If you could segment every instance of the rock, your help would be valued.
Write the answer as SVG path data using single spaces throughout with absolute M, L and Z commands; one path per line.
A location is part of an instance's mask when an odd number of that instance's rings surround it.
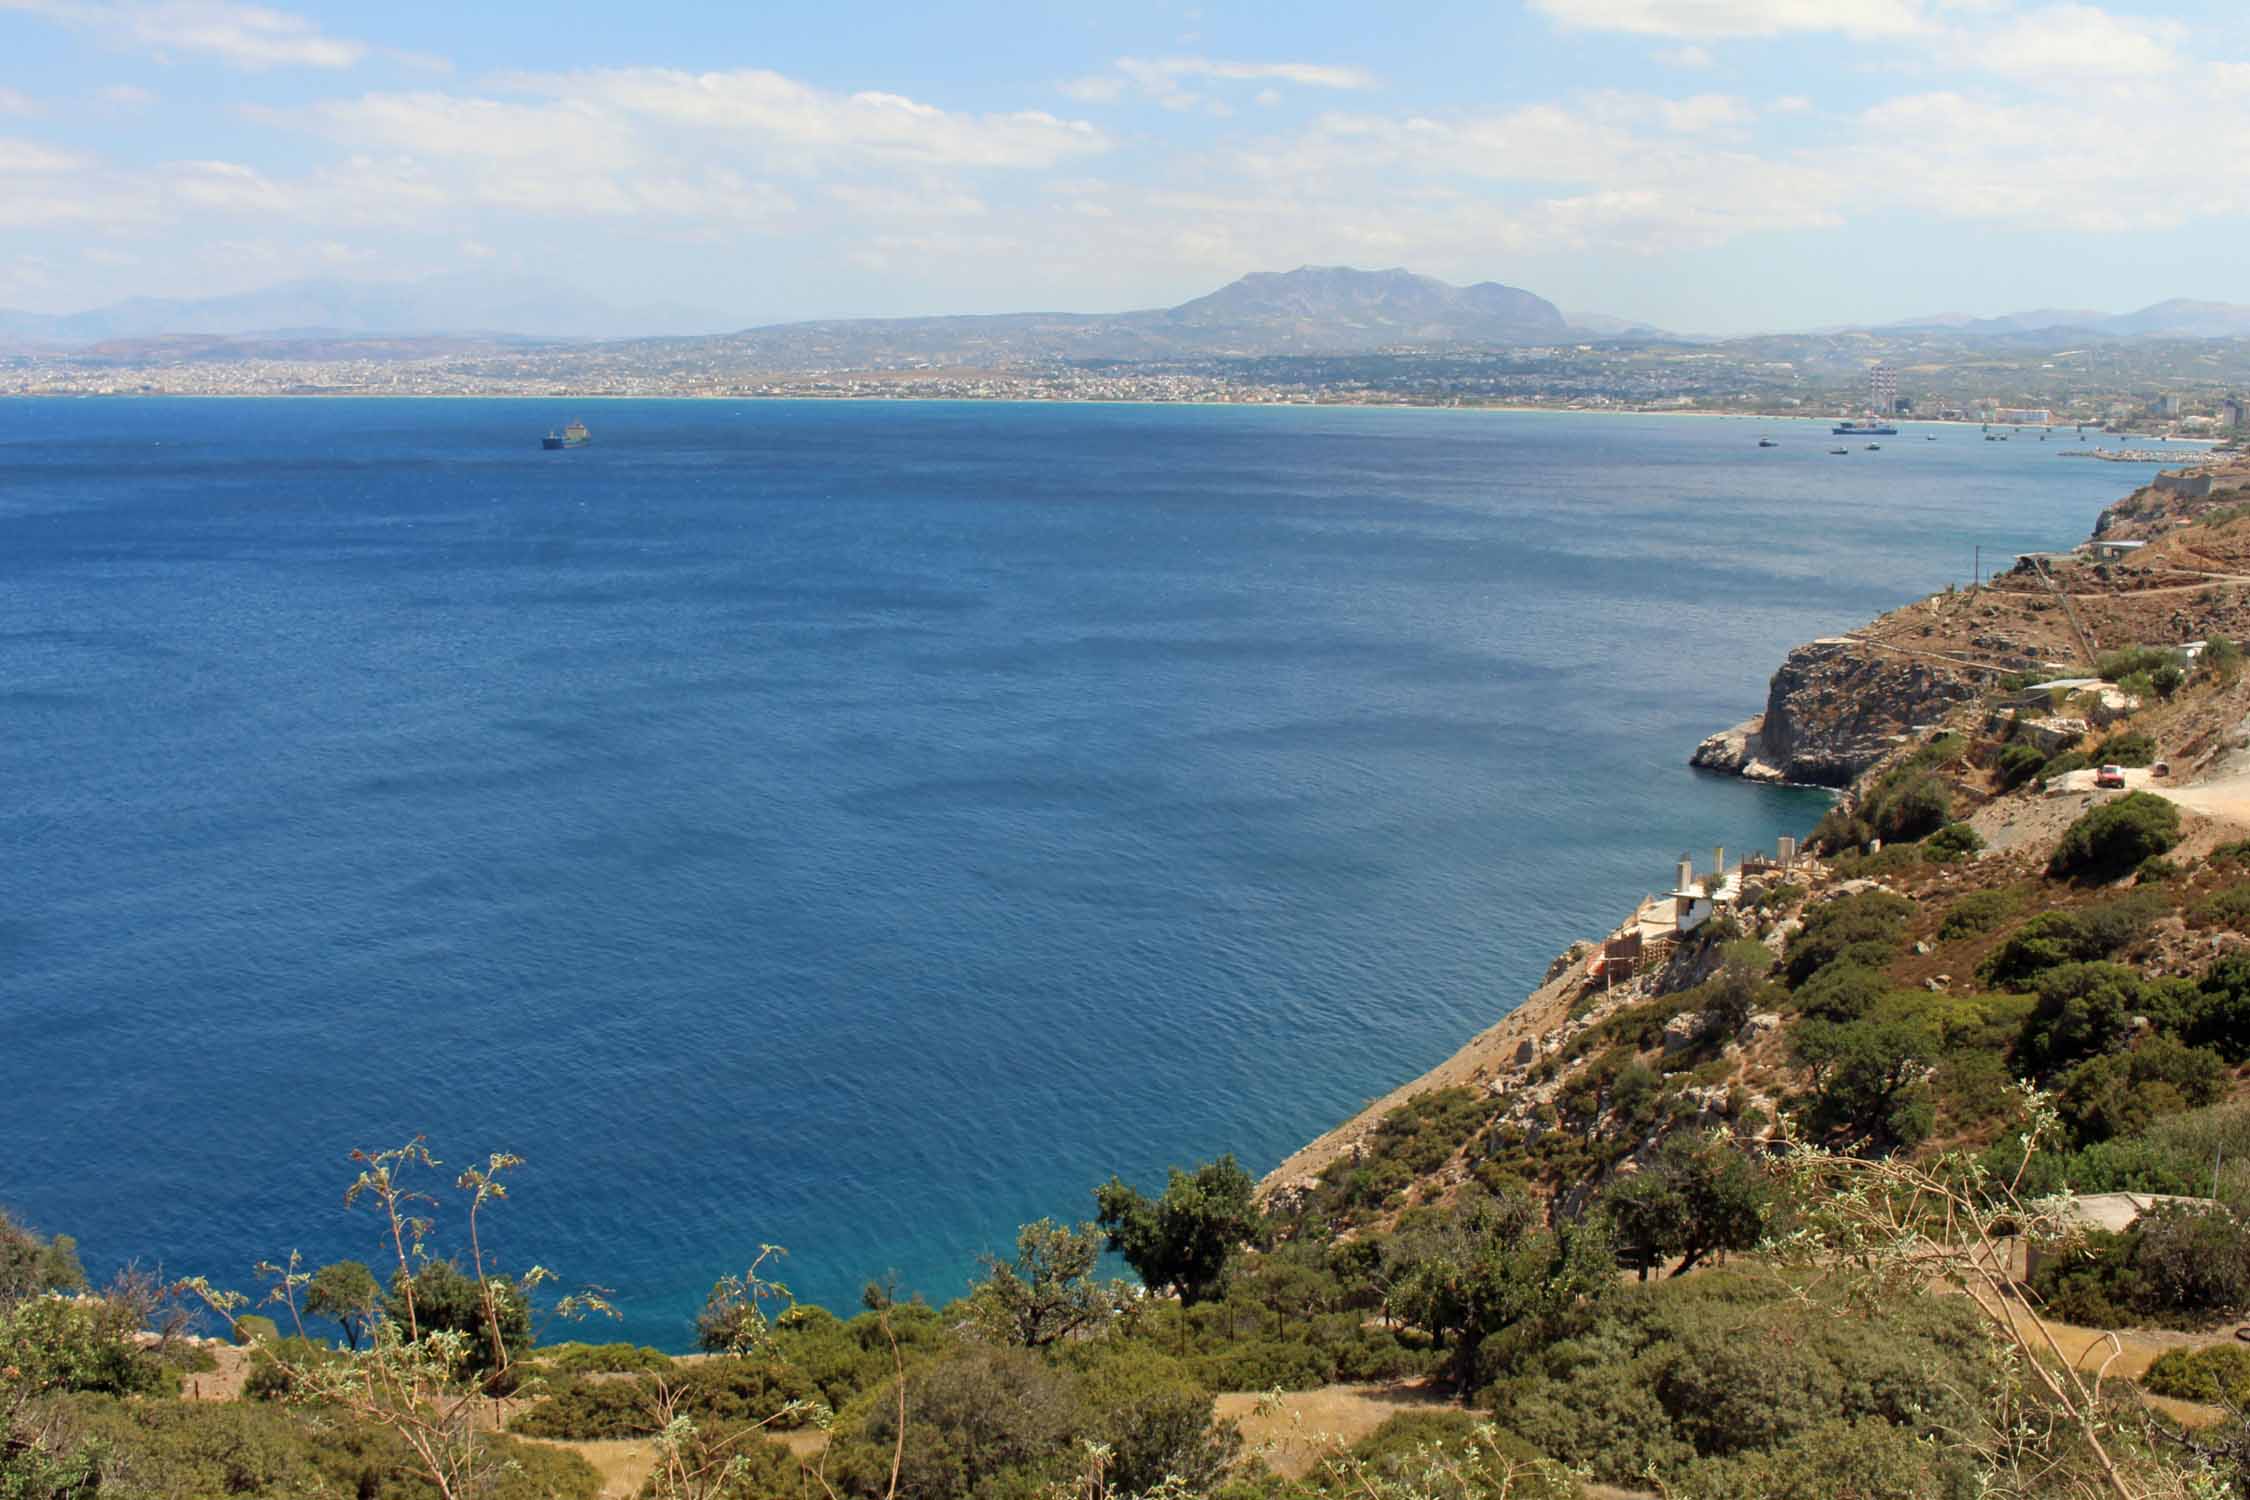
M 1850 638 L 1832 636 L 1794 649 L 1771 680 L 1765 713 L 1703 742 L 1690 761 L 1701 768 L 1749 777 L 1844 788 L 1886 753 L 1914 726 L 1941 721 L 1953 707 L 1976 698 L 1979 688 L 1966 673 L 1955 674 L 1915 659 L 1873 650 Z
M 1700 1013 L 1688 1012 L 1673 1017 L 1665 1024 L 1663 1032 L 1663 1047 L 1667 1054 L 1686 1049 L 1694 1044 L 1703 1035 L 1704 1025 Z
M 1736 1034 L 1736 1041 L 1746 1047 L 1752 1045 L 1758 1040 L 1779 1030 L 1784 1022 L 1781 1014 L 1770 1012 L 1752 1013 Z
M 1912 946 L 1913 953 L 1917 956 L 1926 956 L 1934 951 L 1933 946 L 1925 940 L 1918 940 Z
M 1513 1065 L 1518 1068 L 1528 1068 L 1538 1057 L 1538 1045 L 1534 1039 L 1526 1038 L 1519 1045 L 1514 1056 Z

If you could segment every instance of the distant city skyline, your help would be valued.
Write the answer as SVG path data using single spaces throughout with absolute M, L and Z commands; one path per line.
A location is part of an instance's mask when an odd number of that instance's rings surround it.
M 384 281 L 468 271 L 557 278 L 619 305 L 687 304 L 739 325 L 828 317 L 1056 310 L 1099 312 L 1177 304 L 1251 271 L 1340 263 L 1520 285 L 1568 309 L 1717 334 L 2061 305 L 2124 312 L 2171 296 L 2249 302 L 2237 252 L 2250 186 L 2230 165 L 2250 135 L 2250 34 L 2214 1 L 2164 7 L 1979 0 L 1513 0 L 1381 14 L 1337 4 L 1046 8 L 989 1 L 905 12 L 852 2 L 742 16 L 682 5 L 621 8 L 252 6 L 228 0 L 0 0 L 0 307 L 64 314 L 135 296 L 222 297 L 308 276 Z

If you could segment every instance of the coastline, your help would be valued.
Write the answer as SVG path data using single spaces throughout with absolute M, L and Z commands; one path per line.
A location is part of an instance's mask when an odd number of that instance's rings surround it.
M 1136 398 L 846 394 L 709 392 L 404 392 L 373 390 L 194 392 L 148 391 L 63 392 L 0 391 L 0 404 L 17 401 L 311 401 L 356 400 L 411 402 L 724 402 L 751 403 L 790 402 L 863 405 L 942 404 L 973 406 L 1075 406 L 1301 410 L 1382 410 L 1603 417 L 1637 417 L 1829 424 L 1850 419 L 1850 412 L 1765 412 L 1728 409 L 1558 406 L 1518 403 L 1429 402 L 1396 400 L 1221 401 Z M 1907 416 L 1896 420 L 1906 426 L 1969 429 L 2006 424 Z M 2211 450 L 2226 441 L 2218 438 L 2152 436 L 2145 440 L 2179 445 L 2183 450 Z M 2113 461 L 2165 464 L 2166 458 Z M 2076 423 L 2056 422 L 2051 428 L 2076 427 Z

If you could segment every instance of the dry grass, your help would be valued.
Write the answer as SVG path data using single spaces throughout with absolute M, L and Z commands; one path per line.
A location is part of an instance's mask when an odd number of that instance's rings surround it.
M 1304 1392 L 1284 1393 L 1269 1406 L 1269 1396 L 1259 1393 L 1227 1393 L 1215 1398 L 1216 1416 L 1237 1421 L 1244 1436 L 1247 1452 L 1260 1454 L 1275 1471 L 1292 1479 L 1308 1473 L 1324 1458 L 1371 1435 L 1386 1419 L 1403 1412 L 1452 1405 L 1421 1381 L 1386 1385 L 1337 1385 Z

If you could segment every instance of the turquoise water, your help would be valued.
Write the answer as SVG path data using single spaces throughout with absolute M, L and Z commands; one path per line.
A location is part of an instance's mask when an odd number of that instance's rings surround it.
M 1088 1214 L 1093 1183 L 1233 1150 L 1258 1171 L 1508 1010 L 1570 938 L 1602 932 L 1687 849 L 1765 845 L 1816 817 L 1820 796 L 1707 778 L 1683 766 L 1697 739 L 1754 711 L 1783 652 L 1969 572 L 1972 554 L 2069 544 L 2142 472 L 1932 428 L 1841 459 L 1811 424 L 1412 411 L 971 404 L 126 401 L 0 403 L 0 977 L 0 1198 L 109 1267 L 130 1258 L 244 1281 L 261 1255 L 377 1256 L 373 1223 L 341 1209 L 347 1151 L 424 1131 L 451 1161 L 506 1148 L 530 1161 L 497 1223 L 503 1255 L 616 1289 L 629 1337 L 677 1347 L 710 1281 L 777 1241 L 800 1294 L 840 1304 L 883 1271 L 944 1299 L 1027 1218 Z M 546 455 L 537 434 L 575 414 L 594 428 L 589 449 Z

